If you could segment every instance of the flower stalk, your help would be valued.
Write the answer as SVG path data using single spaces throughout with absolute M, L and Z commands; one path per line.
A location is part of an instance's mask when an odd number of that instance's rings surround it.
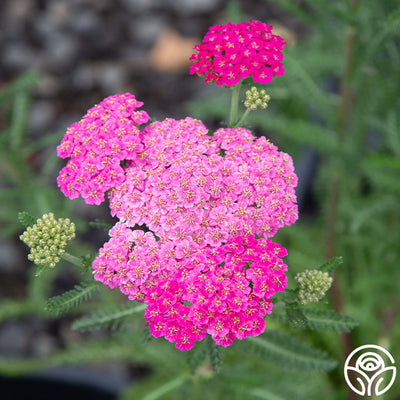
M 238 84 L 232 87 L 232 93 L 231 104 L 229 120 L 228 126 L 230 127 L 234 127 L 238 118 L 238 111 L 239 101 L 240 95 L 241 83 Z

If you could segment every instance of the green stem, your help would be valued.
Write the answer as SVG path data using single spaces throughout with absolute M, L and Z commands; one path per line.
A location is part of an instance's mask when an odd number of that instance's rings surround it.
M 241 126 L 246 119 L 251 110 L 249 109 L 251 108 L 247 108 L 245 112 L 243 114 L 241 118 L 234 126 L 234 127 L 238 127 Z
M 61 258 L 69 262 L 74 265 L 81 267 L 84 265 L 82 265 L 82 261 L 80 258 L 70 254 L 66 252 L 65 253 L 61 255 Z
M 238 84 L 232 87 L 232 92 L 231 107 L 230 111 L 229 124 L 228 122 L 229 127 L 234 127 L 237 120 L 239 99 L 240 93 L 240 89 L 241 83 Z

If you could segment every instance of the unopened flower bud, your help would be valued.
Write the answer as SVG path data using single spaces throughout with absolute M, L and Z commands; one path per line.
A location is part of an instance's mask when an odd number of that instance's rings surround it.
M 246 91 L 246 100 L 244 101 L 244 105 L 245 107 L 250 109 L 251 110 L 256 110 L 259 106 L 262 110 L 263 109 L 267 108 L 270 97 L 268 94 L 267 95 L 264 89 L 263 89 L 259 91 L 256 87 L 252 87 L 250 90 Z
M 31 248 L 30 254 L 28 255 L 28 259 L 36 264 L 49 265 L 47 266 L 54 267 L 60 260 L 60 256 L 65 252 L 65 248 L 70 240 L 72 240 L 75 236 L 75 224 L 68 219 L 61 218 L 56 220 L 53 213 L 45 214 L 41 218 L 37 220 L 35 225 L 28 227 L 24 233 L 20 237 L 21 240 Z
M 299 290 L 298 296 L 301 304 L 305 305 L 311 303 L 315 303 L 322 299 L 331 286 L 333 281 L 333 278 L 329 276 L 328 272 L 324 272 L 317 270 L 304 270 L 306 271 L 296 274 L 294 279 L 298 284 Z

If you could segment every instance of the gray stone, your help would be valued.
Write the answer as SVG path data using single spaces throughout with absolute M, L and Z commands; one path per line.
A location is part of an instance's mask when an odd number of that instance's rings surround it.
M 131 24 L 129 28 L 131 37 L 133 41 L 148 45 L 153 43 L 161 33 L 167 27 L 166 18 L 160 15 L 155 14 L 153 15 L 147 15 L 142 18 L 138 19 L 135 23 Z

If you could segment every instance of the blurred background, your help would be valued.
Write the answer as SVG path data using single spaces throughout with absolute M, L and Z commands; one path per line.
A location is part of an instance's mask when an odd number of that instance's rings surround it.
M 82 117 L 88 109 L 109 95 L 131 92 L 141 101 L 152 119 L 182 118 L 188 115 L 202 119 L 210 130 L 226 119 L 230 93 L 189 75 L 189 57 L 211 25 L 255 19 L 269 23 L 288 43 L 285 53 L 286 74 L 274 81 L 266 91 L 273 97 L 266 112 L 253 112 L 247 125 L 258 135 L 265 135 L 294 158 L 299 179 L 298 196 L 301 215 L 297 224 L 282 231 L 276 240 L 289 249 L 289 266 L 296 272 L 312 267 L 335 256 L 344 256 L 344 266 L 337 274 L 337 283 L 329 301 L 337 311 L 348 313 L 361 322 L 351 337 L 345 334 L 335 339 L 311 333 L 309 339 L 339 359 L 339 368 L 316 384 L 308 399 L 323 390 L 324 398 L 343 399 L 348 397 L 341 371 L 344 354 L 354 347 L 368 342 L 384 345 L 400 360 L 399 287 L 399 249 L 400 137 L 399 130 L 400 48 L 399 31 L 400 11 L 397 1 L 261 0 L 237 1 L 217 0 L 1 0 L 0 5 L 0 386 L 8 384 L 1 376 L 38 373 L 47 363 L 24 362 L 43 359 L 87 338 L 106 338 L 109 332 L 104 330 L 83 334 L 71 329 L 72 316 L 56 318 L 43 311 L 45 299 L 70 289 L 81 279 L 79 271 L 61 264 L 55 274 L 37 280 L 26 257 L 28 250 L 17 238 L 24 231 L 17 218 L 18 211 L 27 211 L 36 218 L 51 210 L 58 217 L 69 217 L 76 222 L 79 234 L 73 245 L 74 254 L 94 253 L 107 239 L 107 232 L 89 223 L 99 219 L 111 223 L 107 206 L 87 206 L 80 200 L 66 200 L 56 187 L 56 176 L 64 163 L 56 157 L 55 149 L 68 126 Z M 60 367 L 46 371 L 45 377 L 81 382 L 102 389 L 95 397 L 113 398 L 134 380 L 150 375 L 155 366 L 132 354 L 130 361 L 119 362 L 117 353 L 114 361 L 80 369 Z M 111 304 L 122 302 L 120 295 L 106 293 L 101 300 Z M 399 382 L 386 399 L 400 399 Z

